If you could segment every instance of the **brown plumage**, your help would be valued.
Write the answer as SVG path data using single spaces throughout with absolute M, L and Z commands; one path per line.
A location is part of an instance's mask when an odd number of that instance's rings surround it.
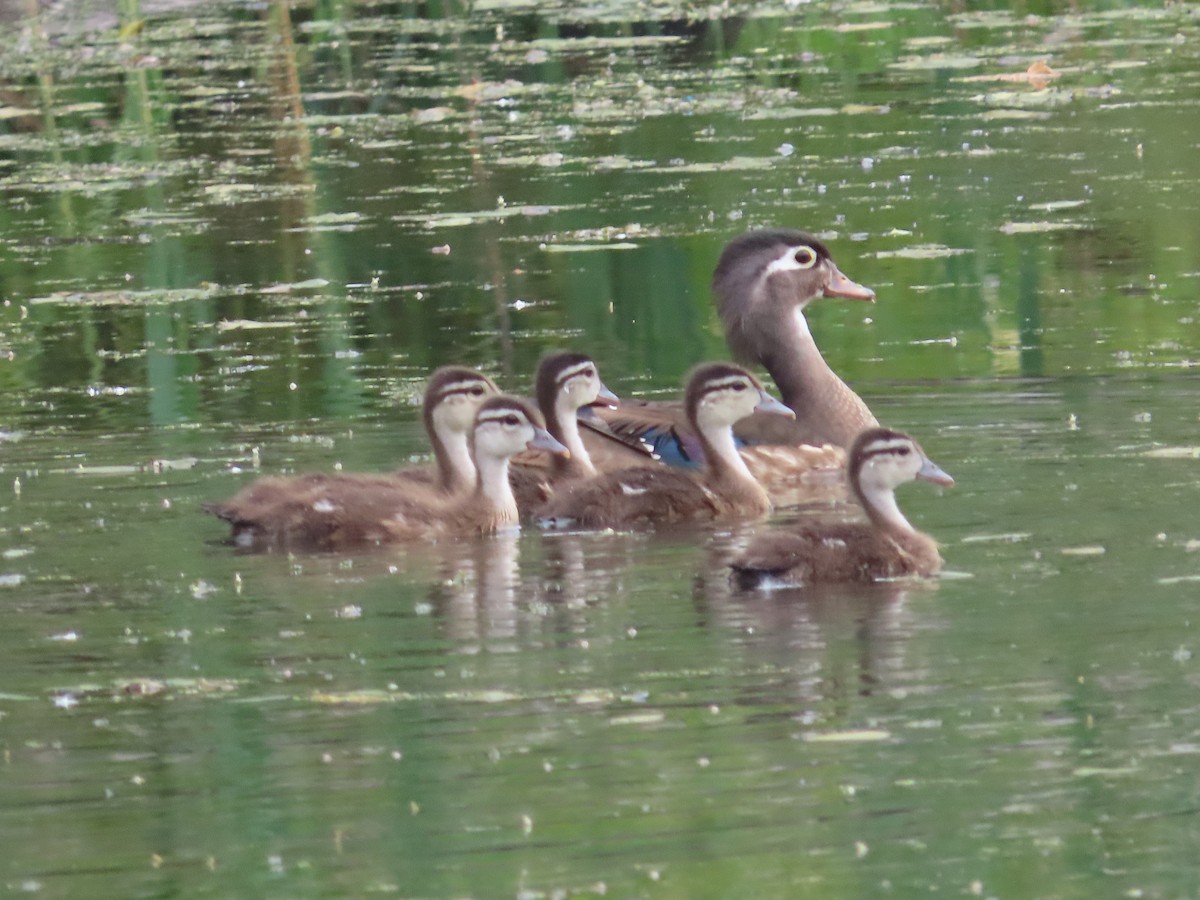
M 740 430 L 751 442 L 849 446 L 859 432 L 878 423 L 864 402 L 831 370 L 815 344 L 803 312 L 814 299 L 825 297 L 874 301 L 874 292 L 848 279 L 836 266 L 825 244 L 811 235 L 797 230 L 769 229 L 745 233 L 725 246 L 713 275 L 712 286 L 729 348 L 737 359 L 762 364 L 775 380 L 784 403 L 797 411 L 795 422 L 751 420 Z
M 395 478 L 433 487 L 446 496 L 465 493 L 475 485 L 475 468 L 469 452 L 469 441 L 476 413 L 484 400 L 499 393 L 495 384 L 488 378 L 475 370 L 459 366 L 445 366 L 434 371 L 431 375 L 424 394 L 422 412 L 425 427 L 434 455 L 434 466 L 408 466 L 395 470 L 392 474 Z
M 447 497 L 402 478 L 386 475 L 317 475 L 286 479 L 286 490 L 274 485 L 264 494 L 257 482 L 224 504 L 210 504 L 206 509 L 231 523 L 233 541 L 240 546 L 262 549 L 334 550 L 416 540 L 430 540 L 490 532 L 517 523 L 517 509 L 508 480 L 509 459 L 526 448 L 565 452 L 564 448 L 542 428 L 540 416 L 526 401 L 501 395 L 487 398 L 478 410 L 472 435 L 472 452 L 477 471 L 475 490 L 463 497 Z
M 468 445 L 475 414 L 483 400 L 498 393 L 495 384 L 485 376 L 471 369 L 458 366 L 447 366 L 435 370 L 431 375 L 423 396 L 423 420 L 435 457 L 434 466 L 408 466 L 388 474 L 353 476 L 365 485 L 374 484 L 383 489 L 415 486 L 447 496 L 466 493 L 475 484 L 475 471 Z M 271 476 L 258 479 L 226 502 L 201 504 L 203 510 L 231 522 L 240 517 L 254 518 L 278 502 L 318 488 L 331 480 L 347 477 L 334 473 L 314 473 L 291 476 Z
M 549 432 L 569 450 L 567 454 L 526 451 L 514 458 L 510 473 L 510 480 L 520 510 L 527 512 L 541 506 L 553 492 L 555 485 L 574 479 L 592 477 L 598 472 L 578 423 L 578 410 L 596 403 L 617 403 L 617 398 L 601 381 L 594 360 L 583 354 L 561 350 L 547 355 L 540 361 L 535 379 L 535 397 Z
M 954 480 L 926 457 L 917 443 L 905 435 L 877 427 L 864 431 L 853 443 L 849 454 L 847 477 L 852 493 L 866 514 L 868 522 L 811 522 L 761 535 L 731 565 L 735 581 L 740 587 L 805 585 L 816 582 L 867 581 L 907 576 L 929 576 L 940 570 L 942 562 L 936 541 L 913 528 L 895 504 L 894 488 L 911 480 L 923 480 L 943 485 L 952 485 Z
M 739 452 L 749 471 L 771 496 L 776 508 L 823 502 L 843 502 L 849 497 L 845 475 L 845 453 L 842 448 L 827 444 L 819 447 L 805 444 L 797 445 L 762 444 L 741 447 Z
M 783 402 L 796 412 L 795 421 L 756 413 L 735 427 L 738 440 L 750 445 L 799 445 L 847 447 L 861 430 L 878 424 L 866 405 L 828 366 L 813 339 L 803 312 L 809 303 L 821 296 L 872 301 L 874 292 L 848 279 L 837 267 L 824 244 L 810 234 L 785 228 L 751 231 L 727 243 L 714 271 L 712 286 L 729 347 L 737 360 L 764 365 L 778 386 Z M 677 405 L 633 402 L 601 414 L 617 434 L 631 437 L 646 436 L 669 462 L 678 450 L 685 458 L 694 455 L 695 438 Z M 810 451 L 791 453 L 785 448 L 759 460 L 754 473 L 773 494 L 777 488 L 796 486 L 796 473 L 812 468 L 841 470 L 845 459 L 838 448 L 815 457 Z
M 764 392 L 760 384 L 745 370 L 728 363 L 709 363 L 696 368 L 686 382 L 685 403 L 688 419 L 704 452 L 707 466 L 696 476 L 668 467 L 629 469 L 563 485 L 537 514 L 539 521 L 554 527 L 620 527 L 689 520 L 764 516 L 771 508 L 770 499 L 749 473 L 734 447 L 732 425 L 757 409 L 791 415 L 791 411 Z

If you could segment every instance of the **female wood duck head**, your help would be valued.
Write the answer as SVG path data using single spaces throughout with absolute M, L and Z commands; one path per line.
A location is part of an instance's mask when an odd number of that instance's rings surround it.
M 875 292 L 847 278 L 833 261 L 826 246 L 814 236 L 796 230 L 770 229 L 750 232 L 728 242 L 713 275 L 713 288 L 729 345 L 736 358 L 764 364 L 779 388 L 783 401 L 797 413 L 794 427 L 761 429 L 756 434 L 746 425 L 738 431 L 751 443 L 832 444 L 846 448 L 860 431 L 878 423 L 862 399 L 830 369 L 814 342 L 803 311 L 810 302 L 823 296 L 873 301 Z
M 802 231 L 785 229 L 766 229 L 749 232 L 729 242 L 723 250 L 713 275 L 712 285 L 729 346 L 738 359 L 769 361 L 764 358 L 764 349 L 774 347 L 780 338 L 780 323 L 791 323 L 798 317 L 803 324 L 803 310 L 813 299 L 828 297 L 874 301 L 875 292 L 847 278 L 835 264 L 826 246 L 815 237 Z

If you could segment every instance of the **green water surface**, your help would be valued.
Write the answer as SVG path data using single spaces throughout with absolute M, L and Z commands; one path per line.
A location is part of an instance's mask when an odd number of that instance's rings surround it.
M 60 897 L 270 896 L 539 897 L 1200 897 L 1200 637 L 1200 424 L 1194 368 L 1200 357 L 1200 18 L 1189 3 L 509 3 L 276 2 L 149 6 L 0 7 L 0 821 L 0 892 Z M 942 543 L 948 571 L 937 582 L 751 594 L 732 592 L 722 561 L 756 526 L 631 534 L 513 536 L 342 556 L 237 556 L 198 504 L 227 496 L 258 475 L 307 469 L 383 470 L 426 452 L 416 404 L 428 370 L 451 361 L 480 367 L 520 391 L 544 350 L 567 346 L 593 353 L 609 386 L 624 396 L 672 396 L 693 363 L 726 355 L 707 284 L 728 238 L 765 225 L 808 228 L 825 238 L 843 272 L 878 291 L 878 304 L 816 303 L 809 318 L 824 354 L 887 424 L 910 431 L 959 484 L 950 491 L 905 487 L 900 505 Z M 1024 77 L 1038 59 L 1056 75 Z

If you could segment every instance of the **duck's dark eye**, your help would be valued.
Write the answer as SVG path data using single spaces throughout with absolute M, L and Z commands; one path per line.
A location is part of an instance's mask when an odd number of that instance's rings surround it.
M 817 258 L 817 254 L 811 247 L 805 246 L 801 246 L 795 250 L 793 257 L 798 266 L 805 269 L 810 268 L 816 263 Z
M 470 390 L 471 395 L 477 397 L 483 396 L 484 392 L 484 389 L 482 385 L 475 385 Z
M 910 451 L 910 448 L 906 446 L 903 446 L 896 448 L 895 452 L 902 457 L 909 455 Z
M 584 376 L 590 379 L 591 378 L 595 377 L 595 369 L 589 368 L 583 372 Z
M 518 416 L 514 414 L 507 415 L 503 421 L 506 426 L 511 427 L 515 427 L 520 424 L 520 420 Z
M 748 385 L 742 382 L 732 384 L 731 386 L 732 390 L 739 392 L 744 391 L 748 388 Z

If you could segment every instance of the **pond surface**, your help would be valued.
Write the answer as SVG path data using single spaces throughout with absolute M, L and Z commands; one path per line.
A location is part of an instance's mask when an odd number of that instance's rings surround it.
M 816 896 L 1195 897 L 1200 808 L 1200 442 L 1194 367 L 1200 356 L 1200 17 L 1194 4 L 925 3 L 531 4 L 262 3 L 147 6 L 124 0 L 116 8 L 61 6 L 37 19 L 5 6 L 0 41 L 0 656 L 0 888 L 49 896 Z M 734 594 L 721 561 L 755 526 L 639 534 L 517 536 L 349 556 L 236 556 L 198 508 L 263 474 L 308 469 L 382 470 L 426 452 L 416 404 L 427 371 L 449 361 L 478 366 L 519 391 L 543 351 L 567 345 L 593 354 L 618 394 L 669 397 L 694 362 L 726 355 L 706 285 L 722 244 L 763 224 L 821 233 L 847 275 L 878 290 L 877 305 L 817 303 L 809 319 L 825 355 L 888 424 L 910 431 L 959 483 L 952 491 L 905 488 L 900 505 L 943 544 L 948 570 L 936 583 Z

